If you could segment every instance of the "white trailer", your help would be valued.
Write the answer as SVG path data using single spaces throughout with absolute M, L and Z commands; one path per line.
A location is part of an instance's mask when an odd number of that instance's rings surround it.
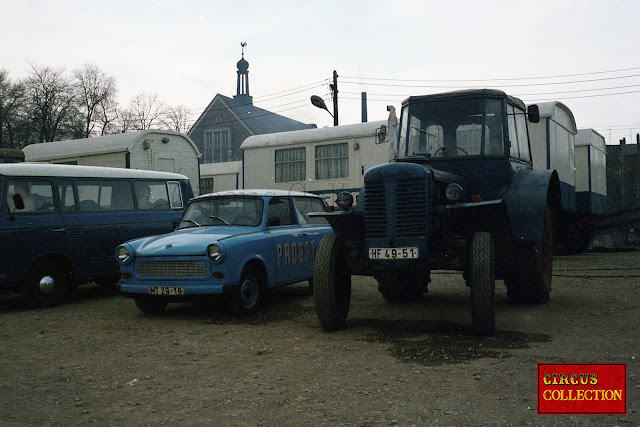
M 577 129 L 574 117 L 570 109 L 565 104 L 556 101 L 537 104 L 540 112 L 540 121 L 536 123 L 528 122 L 531 145 L 531 152 L 534 169 L 546 170 L 545 169 L 557 171 L 561 186 L 562 210 L 568 212 L 576 212 L 576 183 L 574 170 L 575 166 L 575 137 Z
M 244 155 L 244 189 L 264 188 L 308 192 L 323 195 L 328 206 L 335 206 L 336 195 L 343 191 L 353 192 L 355 200 L 363 184 L 363 173 L 371 167 L 389 161 L 388 145 L 385 141 L 387 121 L 376 121 L 342 126 L 249 136 L 241 145 Z
M 607 213 L 606 149 L 604 136 L 592 129 L 580 129 L 577 134 L 575 144 L 575 150 L 576 208 L 577 212 L 589 215 L 603 215 Z
M 179 173 L 188 177 L 195 195 L 199 193 L 199 178 L 198 159 L 201 155 L 193 141 L 186 135 L 178 132 L 163 130 L 143 130 L 129 133 L 115 134 L 98 137 L 34 144 L 24 147 L 25 161 L 30 162 L 43 162 L 47 163 L 124 168 Z

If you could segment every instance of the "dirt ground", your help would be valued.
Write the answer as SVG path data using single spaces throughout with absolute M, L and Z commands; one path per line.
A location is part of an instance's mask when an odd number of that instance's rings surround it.
M 372 278 L 355 277 L 348 330 L 326 334 L 317 323 L 313 300 L 305 283 L 276 290 L 257 315 L 243 320 L 227 317 L 219 303 L 204 305 L 170 304 L 165 315 L 142 315 L 131 300 L 90 285 L 81 288 L 79 297 L 54 309 L 29 310 L 16 297 L 0 300 L 1 347 L 0 352 L 0 425 L 353 425 L 358 426 L 409 425 L 640 425 L 640 352 L 638 324 L 640 317 L 640 252 L 592 253 L 554 259 L 554 288 L 550 303 L 533 307 L 509 304 L 503 282 L 497 282 L 497 334 L 493 337 L 478 338 L 471 333 L 468 291 L 459 274 L 434 273 L 428 297 L 421 303 L 389 304 L 382 299 Z M 595 363 L 628 363 L 628 416 L 544 416 L 536 414 L 536 367 L 538 362 Z

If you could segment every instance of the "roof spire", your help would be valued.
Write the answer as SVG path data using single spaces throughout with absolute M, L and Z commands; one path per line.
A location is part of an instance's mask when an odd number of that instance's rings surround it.
M 249 64 L 244 58 L 244 53 L 247 42 L 241 42 L 242 52 L 242 58 L 238 61 L 237 66 L 237 93 L 233 98 L 238 98 L 243 97 L 245 103 L 252 104 L 252 99 L 249 94 L 249 81 L 248 72 Z

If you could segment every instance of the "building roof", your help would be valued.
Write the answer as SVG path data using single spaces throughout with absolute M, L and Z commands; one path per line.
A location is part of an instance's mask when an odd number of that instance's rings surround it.
M 387 125 L 387 120 L 361 123 L 329 127 L 309 129 L 280 133 L 274 133 L 251 136 L 245 139 L 241 146 L 243 150 L 268 146 L 277 146 L 303 144 L 313 141 L 323 141 L 339 139 L 348 139 L 358 137 L 377 136 L 377 130 L 383 125 Z
M 577 128 L 574 116 L 570 109 L 564 104 L 558 101 L 553 101 L 549 102 L 537 103 L 539 110 L 540 118 L 550 118 L 566 127 L 570 131 L 575 135 L 577 132 Z M 565 114 L 559 113 L 561 110 Z
M 206 108 L 192 127 L 190 131 L 202 125 L 205 125 L 204 118 L 214 112 L 218 108 L 214 108 L 215 101 L 223 103 L 234 115 L 253 135 L 316 128 L 316 124 L 306 124 L 264 109 L 254 106 L 249 96 L 242 95 L 231 98 L 217 93 L 214 98 Z
M 191 146 L 197 157 L 201 156 L 195 144 L 188 136 L 178 132 L 165 130 L 150 129 L 126 133 L 114 134 L 98 137 L 33 144 L 27 146 L 23 148 L 25 155 L 26 161 L 38 161 L 59 159 L 82 156 L 132 151 L 135 145 L 140 141 L 145 139 L 150 140 L 154 138 L 161 138 L 168 135 L 177 136 L 185 140 Z
M 587 145 L 592 146 L 602 151 L 606 151 L 605 142 L 605 138 L 599 133 L 591 128 L 586 129 L 579 129 L 575 139 L 575 146 L 585 146 Z

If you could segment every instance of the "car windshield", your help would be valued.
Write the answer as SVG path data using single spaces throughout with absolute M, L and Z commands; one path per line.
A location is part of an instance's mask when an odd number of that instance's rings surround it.
M 252 197 L 239 197 L 235 196 L 229 197 L 222 196 L 193 201 L 189 204 L 177 229 L 194 227 L 209 226 L 246 226 L 255 227 L 260 225 L 262 221 L 263 206 L 263 202 L 262 198 Z
M 401 122 L 399 156 L 404 157 L 418 156 L 433 157 L 453 157 L 479 155 L 504 155 L 503 116 L 502 101 L 497 99 L 475 98 L 468 99 L 444 99 L 410 103 L 403 108 Z

